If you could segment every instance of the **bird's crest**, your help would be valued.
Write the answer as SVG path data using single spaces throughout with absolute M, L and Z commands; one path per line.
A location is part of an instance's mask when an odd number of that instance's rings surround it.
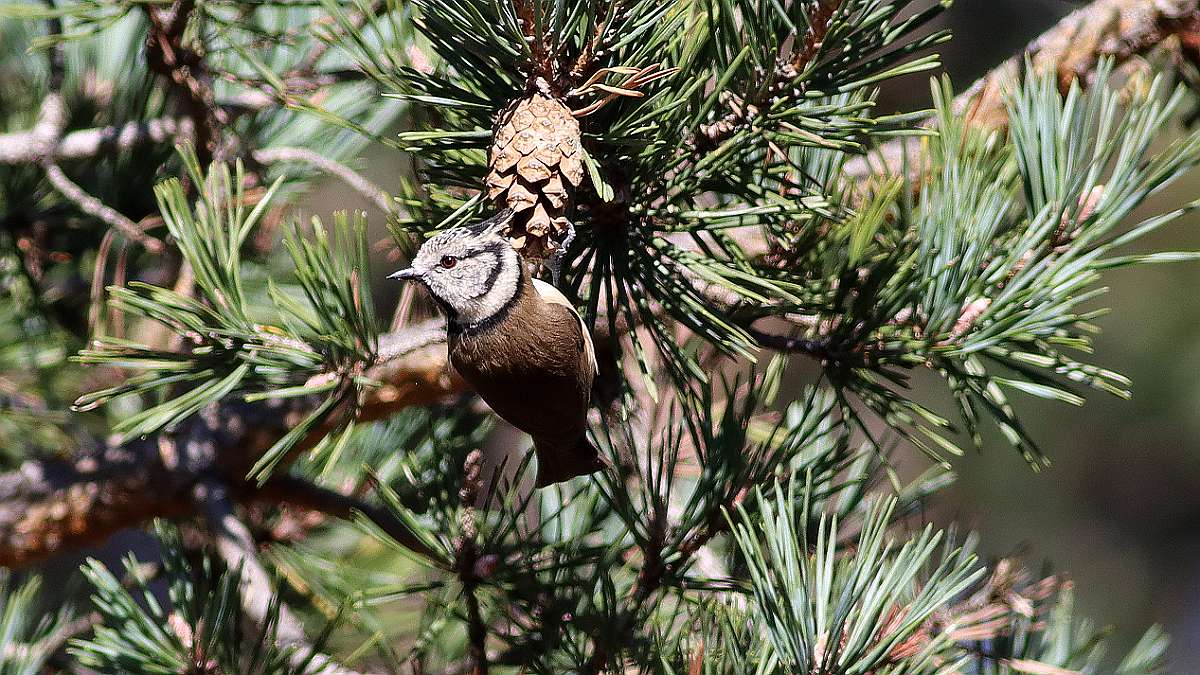
M 498 234 L 504 229 L 508 227 L 512 221 L 515 214 L 514 210 L 510 208 L 505 208 L 495 214 L 491 217 L 475 224 L 462 226 L 466 229 L 473 235 L 480 236 L 491 234 Z

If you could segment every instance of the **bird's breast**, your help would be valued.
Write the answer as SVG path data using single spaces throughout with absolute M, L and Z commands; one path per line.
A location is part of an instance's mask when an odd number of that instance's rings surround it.
M 531 299 L 516 306 L 502 319 L 483 330 L 451 333 L 449 345 L 452 364 L 471 382 L 475 377 L 528 377 L 554 375 L 573 377 L 578 375 L 584 355 L 584 343 L 579 320 L 565 308 L 535 302 Z
M 541 308 L 547 311 L 531 312 L 518 307 L 502 321 L 482 331 L 451 334 L 449 342 L 450 361 L 454 368 L 501 417 L 535 437 L 549 435 L 579 435 L 585 424 L 593 373 L 584 352 L 582 332 L 577 318 L 565 308 Z

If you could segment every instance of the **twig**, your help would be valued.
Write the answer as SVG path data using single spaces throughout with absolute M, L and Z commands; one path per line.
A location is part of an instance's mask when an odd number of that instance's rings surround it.
M 0 134 L 0 165 L 35 163 L 46 157 L 56 163 L 65 161 L 89 158 L 105 154 L 117 154 L 134 150 L 144 145 L 154 143 L 165 143 L 193 138 L 194 126 L 190 119 L 184 118 L 163 117 L 141 122 L 130 122 L 123 125 L 79 130 L 66 133 L 54 148 L 41 149 L 36 146 L 36 134 L 32 131 Z
M 470 657 L 470 675 L 486 675 L 489 671 L 489 661 L 486 649 L 486 628 L 481 613 L 475 585 L 471 585 L 464 588 L 464 593 L 468 611 L 468 633 Z
M 39 147 L 39 136 L 34 130 L 0 134 L 0 165 L 31 164 L 47 158 L 56 163 L 72 160 L 85 159 L 107 154 L 118 154 L 135 150 L 144 145 L 176 142 L 195 139 L 195 124 L 191 118 L 166 116 L 141 122 L 131 122 L 118 126 L 109 126 L 78 130 L 66 133 L 54 148 Z M 231 112 L 259 112 L 277 103 L 275 99 L 254 93 L 248 93 L 222 102 L 221 106 Z M 44 109 L 47 101 L 61 105 L 61 99 L 49 97 L 42 102 Z
M 138 123 L 131 122 L 119 127 L 111 127 L 73 132 L 65 136 L 54 154 L 57 161 L 95 156 L 104 153 L 118 153 L 135 149 L 143 144 L 175 142 L 192 138 L 194 134 L 194 124 L 189 118 L 179 119 L 165 117 Z
M 759 346 L 776 351 L 782 352 L 801 353 L 820 358 L 826 358 L 830 355 L 829 345 L 826 341 L 805 339 L 801 338 L 771 334 L 751 327 L 744 330 L 752 337 Z
M 478 448 L 468 453 L 464 461 L 463 478 L 459 492 L 460 504 L 462 508 L 460 537 L 457 542 L 457 572 L 463 587 L 463 593 L 468 611 L 467 623 L 469 655 L 472 675 L 488 675 L 489 663 L 486 649 L 487 631 L 481 612 L 477 592 L 479 577 L 476 570 L 476 563 L 480 560 L 477 542 L 477 525 L 475 519 L 475 506 L 479 496 L 482 467 L 482 452 Z
M 359 173 L 341 163 L 323 156 L 316 152 L 305 148 L 293 147 L 272 147 L 256 150 L 251 154 L 255 160 L 263 164 L 269 164 L 279 162 L 295 162 L 308 164 L 338 177 L 349 186 L 370 200 L 381 210 L 391 214 L 395 209 L 394 203 L 384 191 Z
M 622 0 L 597 0 L 592 3 L 595 9 L 593 32 L 591 37 L 579 54 L 568 73 L 569 77 L 576 81 L 580 80 L 592 65 L 598 52 L 603 45 L 604 37 L 611 26 L 612 17 L 621 11 Z
M 528 0 L 511 0 L 514 11 L 523 34 L 531 49 L 530 65 L 534 75 L 528 79 L 532 84 L 539 76 L 546 82 L 553 82 L 557 80 L 555 70 L 557 62 L 552 56 L 547 44 L 550 40 L 550 36 L 542 34 L 545 29 L 538 13 L 542 8 L 541 4 Z
M 162 253 L 166 247 L 161 240 L 143 233 L 136 223 L 90 194 L 68 178 L 59 165 L 51 162 L 45 165 L 46 177 L 60 194 L 76 204 L 85 212 L 94 216 L 120 231 L 131 240 L 139 244 L 152 253 Z
M 316 45 L 308 52 L 295 69 L 295 73 L 313 73 L 333 42 L 319 39 Z M 349 23 L 357 30 L 365 25 L 368 19 L 376 15 L 387 6 L 383 0 L 376 0 L 365 12 L 355 12 Z
M 65 62 L 64 45 L 62 41 L 55 41 L 48 53 L 50 77 L 49 86 L 50 90 L 56 93 L 60 91 L 65 75 Z M 43 4 L 51 11 L 47 23 L 49 36 L 61 36 L 63 32 L 63 26 L 61 18 L 55 13 L 56 7 L 54 0 L 43 0 Z
M 377 351 L 377 358 L 380 363 L 400 358 L 417 350 L 444 342 L 446 338 L 446 328 L 444 322 L 440 320 L 430 320 L 415 326 L 411 326 L 406 329 L 379 336 Z
M 52 654 L 62 648 L 70 639 L 89 631 L 102 622 L 102 616 L 97 612 L 92 612 L 86 615 L 79 617 L 67 623 L 46 640 L 44 645 L 47 654 Z
M 254 540 L 248 527 L 235 515 L 227 486 L 215 481 L 204 481 L 196 485 L 193 492 L 197 505 L 213 534 L 217 552 L 230 570 L 240 570 L 242 609 L 250 619 L 261 626 L 266 622 L 272 605 L 274 593 L 269 576 L 258 557 Z M 316 653 L 306 636 L 301 622 L 286 605 L 279 604 L 277 610 L 277 624 L 276 641 L 281 648 L 293 650 L 290 658 L 295 666 L 307 664 L 318 672 L 328 675 L 357 675 L 356 671 L 349 670 L 336 663 L 328 656 Z
M 30 151 L 34 153 L 36 158 L 47 158 L 57 145 L 67 123 L 66 107 L 60 89 L 64 77 L 62 48 L 61 44 L 56 44 L 49 56 L 50 81 L 48 93 L 43 100 L 39 110 L 38 119 L 31 133 Z M 61 31 L 61 21 L 56 18 L 50 20 L 50 33 Z M 48 3 L 52 10 L 54 3 Z
M 273 503 L 285 503 L 315 510 L 325 514 L 344 519 L 351 519 L 357 513 L 369 520 L 400 544 L 436 563 L 441 563 L 441 557 L 429 549 L 399 520 L 388 511 L 351 495 L 347 495 L 320 486 L 300 478 L 285 475 L 270 479 L 262 488 L 249 493 L 248 499 Z

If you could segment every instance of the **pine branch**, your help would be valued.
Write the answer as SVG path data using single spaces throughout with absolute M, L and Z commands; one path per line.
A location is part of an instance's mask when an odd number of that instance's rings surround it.
M 947 536 L 927 525 L 901 545 L 894 545 L 888 532 L 896 502 L 888 498 L 869 507 L 852 556 L 838 556 L 838 518 L 821 516 L 815 533 L 806 520 L 797 520 L 797 512 L 809 515 L 808 497 L 795 491 L 795 480 L 786 491 L 777 485 L 772 492 L 756 491 L 760 512 L 751 517 L 744 507 L 729 514 L 736 542 L 748 569 L 747 580 L 756 603 L 754 611 L 780 660 L 792 672 L 884 672 L 888 666 L 908 665 L 915 672 L 936 672 L 917 666 L 923 663 L 947 664 L 959 659 L 947 635 L 930 634 L 926 621 L 939 609 L 971 587 L 984 571 L 969 548 L 955 548 L 947 542 L 939 561 L 934 552 Z
M 194 221 L 181 183 L 161 188 L 174 208 L 164 221 L 196 264 L 196 296 L 144 285 L 117 291 L 120 298 L 194 341 L 192 350 L 157 351 L 114 338 L 86 354 L 98 361 L 139 363 L 153 378 L 131 379 L 126 390 L 169 395 L 140 420 L 143 438 L 93 452 L 69 464 L 31 462 L 0 478 L 0 564 L 22 565 L 155 516 L 206 515 L 228 568 L 242 570 L 244 612 L 261 624 L 279 623 L 276 643 L 308 649 L 302 625 L 285 606 L 271 617 L 274 594 L 248 527 L 233 514 L 237 502 L 295 503 L 359 522 L 436 561 L 463 590 L 434 603 L 459 627 L 465 614 L 467 666 L 474 674 L 517 662 L 529 644 L 549 644 L 595 673 L 625 655 L 655 655 L 646 638 L 686 624 L 667 606 L 734 579 L 697 579 L 693 559 L 731 525 L 752 577 L 755 638 L 769 635 L 777 653 L 756 652 L 817 673 L 851 661 L 855 671 L 951 669 L 964 654 L 928 628 L 935 607 L 948 605 L 970 578 L 970 561 L 953 552 L 932 570 L 938 534 L 922 533 L 897 550 L 885 541 L 895 505 L 863 515 L 862 498 L 883 464 L 869 447 L 859 458 L 847 450 L 855 411 L 843 394 L 856 394 L 891 427 L 948 428 L 949 422 L 907 400 L 905 370 L 930 366 L 951 383 L 970 432 L 979 408 L 994 407 L 1003 432 L 1027 443 L 999 386 L 1073 402 L 1069 379 L 1120 391 L 1120 376 L 1065 360 L 1051 345 L 1087 346 L 1075 308 L 1099 269 L 1125 263 L 1099 244 L 1136 204 L 1196 162 L 1196 143 L 1141 160 L 1153 131 L 1093 142 L 1086 110 L 1117 110 L 1113 99 L 1062 102 L 1051 87 L 1028 86 L 1015 104 L 1009 143 L 982 149 L 941 118 L 946 141 L 929 141 L 928 159 L 950 177 L 928 182 L 916 207 L 884 189 L 865 214 L 839 221 L 838 179 L 812 180 L 814 164 L 840 177 L 842 155 L 888 133 L 909 133 L 914 118 L 871 119 L 866 88 L 879 80 L 932 67 L 933 59 L 912 56 L 940 37 L 905 39 L 929 13 L 910 20 L 897 4 L 832 0 L 786 3 L 723 0 L 690 17 L 671 1 L 620 5 L 523 2 L 512 4 L 455 0 L 420 3 L 426 35 L 450 65 L 430 73 L 397 68 L 400 40 L 361 40 L 362 27 L 396 19 L 362 2 L 328 44 L 302 50 L 301 70 L 316 68 L 330 44 L 357 41 L 376 74 L 402 84 L 396 92 L 439 109 L 446 127 L 416 131 L 407 141 L 426 145 L 429 190 L 421 207 L 450 214 L 441 223 L 472 216 L 494 104 L 518 95 L 529 66 L 554 81 L 545 91 L 608 92 L 588 107 L 587 162 L 592 184 L 580 183 L 579 216 L 601 226 L 583 234 L 580 268 L 593 274 L 595 317 L 613 333 L 645 329 L 631 341 L 650 388 L 668 371 L 681 394 L 697 394 L 636 478 L 603 476 L 576 492 L 538 493 L 541 520 L 529 527 L 523 505 L 477 512 L 479 452 L 470 453 L 457 496 L 446 454 L 404 477 L 409 493 L 381 492 L 385 509 L 286 475 L 256 486 L 245 474 L 269 456 L 284 467 L 346 420 L 331 421 L 316 392 L 353 392 L 331 408 L 370 421 L 463 389 L 446 366 L 444 330 L 418 325 L 378 340 L 357 267 L 328 264 L 329 239 L 287 239 L 308 304 L 294 303 L 288 327 L 256 325 L 241 284 L 238 251 L 260 209 L 244 219 L 221 214 L 252 206 L 242 195 L 213 201 Z M 34 131 L 0 138 L 0 158 L 32 155 L 62 193 L 119 229 L 130 227 L 66 178 L 56 157 L 120 151 L 190 133 L 207 154 L 254 146 L 258 162 L 303 162 L 336 175 L 390 214 L 395 208 L 377 186 L 301 141 L 234 143 L 236 111 L 218 103 L 213 84 L 251 86 L 247 100 L 282 106 L 319 79 L 261 64 L 261 80 L 213 69 L 219 52 L 183 39 L 194 14 L 223 4 L 177 1 L 169 8 L 138 5 L 152 21 L 148 58 L 185 114 L 174 126 L 85 131 L 71 147 L 52 94 Z M 750 355 L 757 346 L 821 359 L 838 397 L 766 430 L 759 414 L 777 381 L 710 395 L 707 362 L 689 358 L 679 325 L 733 354 Z M 749 515 L 746 492 L 788 469 L 805 476 L 803 513 L 793 493 Z M 648 56 L 717 61 L 716 71 L 667 68 L 669 85 L 654 91 L 619 90 L 660 65 L 645 66 Z M 1133 128 L 1160 129 L 1180 102 L 1134 102 Z M 1119 59 L 1148 48 L 1131 28 L 1111 47 L 1112 14 L 1096 31 Z M 861 520 L 842 532 L 825 523 L 810 537 L 810 504 Z M 1015 669 L 1056 668 L 1040 654 L 987 653 Z M 806 337 L 770 334 L 753 323 L 771 317 L 794 321 Z M 180 373 L 231 385 L 197 392 L 171 377 Z M 695 453 L 694 473 L 676 485 L 681 447 Z M 537 595 L 496 626 L 503 599 Z M 1081 165 L 1079 147 L 1106 152 L 1128 153 Z M 1018 379 L 990 376 L 983 360 L 1016 370 Z M 647 334 L 664 350 L 658 361 L 639 350 Z M 1085 58 L 1072 68 L 1102 76 L 1108 71 Z M 692 51 L 690 29 L 703 25 L 704 45 Z M 488 641 L 515 644 L 511 651 L 488 655 Z M 708 82 L 732 82 L 755 79 L 746 92 Z M 1068 128 L 1060 147 L 1039 133 Z M 1143 234 L 1169 219 L 1160 216 L 1134 229 Z M 851 550 L 844 537 L 857 526 L 861 542 Z M 615 88 L 608 75 L 638 73 Z M 297 358 L 269 361 L 276 346 Z M 207 179 L 190 183 L 206 199 Z M 404 471 L 424 460 L 404 455 Z M 636 309 L 615 317 L 619 302 Z
M 149 145 L 161 145 L 172 146 L 195 141 L 195 123 L 190 117 L 165 116 L 144 121 L 129 122 L 119 126 L 98 127 L 67 132 L 55 143 L 46 143 L 48 127 L 40 125 L 28 131 L 0 133 L 0 165 L 37 164 L 47 161 L 58 163 L 104 156 L 116 156 L 135 151 Z M 231 114 L 260 112 L 279 105 L 278 99 L 262 92 L 245 92 L 235 97 L 222 100 L 219 105 Z M 43 104 L 44 109 L 57 112 L 62 103 L 59 96 L 47 96 Z
M 769 96 L 781 94 L 781 88 L 810 66 L 822 47 L 834 16 L 843 0 L 815 0 L 808 14 L 809 24 L 791 59 L 782 64 L 775 76 L 776 80 L 767 91 Z M 764 100 L 742 101 L 730 106 L 734 108 L 718 120 L 700 126 L 703 148 L 711 149 L 717 147 L 730 138 L 741 124 L 752 121 L 768 101 Z M 797 97 L 803 96 L 804 89 L 795 92 Z
M 1200 48 L 1195 37 L 1200 33 L 1200 3 L 1195 0 L 1097 0 L 1065 17 L 1059 23 L 1029 43 L 1021 52 L 990 71 L 955 98 L 951 109 L 970 124 L 983 130 L 1003 130 L 1009 125 L 1004 96 L 1019 84 L 1026 59 L 1031 59 L 1036 72 L 1054 72 L 1063 94 L 1075 79 L 1091 85 L 1098 67 L 1105 58 L 1120 66 L 1161 49 L 1177 50 L 1178 56 L 1193 63 L 1200 62 Z M 893 175 L 922 166 L 924 159 L 919 143 L 898 139 L 881 146 L 870 155 L 851 158 L 843 169 L 848 175 L 859 178 L 875 175 Z
M 178 494 L 159 492 L 146 487 L 161 484 L 172 485 L 171 474 L 159 468 L 158 449 L 154 444 L 136 443 L 113 450 L 112 461 L 102 462 L 118 471 L 99 473 L 94 465 L 96 458 L 86 458 L 74 467 L 50 469 L 67 478 L 54 483 L 45 480 L 46 466 L 34 463 L 26 467 L 33 477 L 32 481 L 19 473 L 0 476 L 0 483 L 13 498 L 6 503 L 0 523 L 0 540 L 14 543 L 0 549 L 9 553 L 10 564 L 19 565 L 85 541 L 93 541 L 119 527 L 141 522 L 152 516 L 179 513 Z M 386 360 L 377 366 L 371 377 L 384 383 L 382 387 L 371 391 L 360 412 L 360 419 L 379 419 L 408 406 L 428 403 L 463 387 L 445 368 L 444 347 L 427 335 L 418 342 L 427 346 L 420 350 L 421 354 Z M 245 437 L 235 435 L 227 444 L 219 445 L 218 454 L 242 452 L 252 456 L 271 444 L 250 446 L 251 452 L 246 453 Z M 266 436 L 282 432 L 275 418 Z M 117 479 L 123 472 L 129 484 L 122 487 Z M 173 435 L 163 434 L 167 447 L 172 444 Z M 97 504 L 101 499 L 112 499 L 114 504 Z M 139 465 L 143 460 L 150 465 L 149 471 Z M 121 457 L 139 457 L 135 462 Z

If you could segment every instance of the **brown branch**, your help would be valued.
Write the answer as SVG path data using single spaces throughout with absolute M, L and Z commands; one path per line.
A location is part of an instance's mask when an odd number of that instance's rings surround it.
M 173 432 L 83 454 L 75 461 L 51 460 L 28 460 L 15 470 L 0 475 L 0 567 L 20 568 L 64 551 L 101 542 L 119 529 L 137 525 L 155 517 L 177 518 L 192 511 L 188 491 L 196 479 L 192 472 L 210 468 L 222 442 L 238 442 L 248 451 L 263 452 L 265 438 L 255 438 L 246 430 L 268 428 L 273 419 L 285 416 L 279 408 L 261 407 L 266 414 L 254 415 L 250 406 L 230 404 L 191 418 Z
M 172 85 L 172 90 L 184 113 L 192 120 L 195 130 L 195 146 L 201 165 L 208 165 L 217 149 L 221 130 L 230 123 L 230 114 L 217 102 L 212 86 L 212 76 L 203 55 L 183 43 L 188 20 L 195 7 L 195 0 L 176 0 L 170 8 L 160 9 L 149 5 L 144 8 L 150 23 L 150 27 L 145 52 L 147 63 L 151 71 L 166 78 Z
M 359 420 L 376 420 L 385 418 L 409 406 L 429 404 L 466 390 L 466 383 L 450 368 L 446 349 L 444 327 L 441 320 L 432 321 L 380 338 L 380 360 L 366 376 L 383 384 L 371 390 L 359 409 Z M 390 352 L 391 358 L 383 358 Z
M 47 159 L 55 163 L 94 157 L 104 154 L 116 154 L 135 150 L 147 144 L 165 143 L 191 138 L 193 131 L 191 120 L 166 117 L 138 123 L 132 122 L 123 125 L 80 130 L 66 133 L 54 148 L 38 148 L 36 131 L 0 134 L 0 164 L 32 164 Z
M 1061 89 L 1065 91 L 1074 80 L 1086 82 L 1103 58 L 1113 58 L 1118 64 L 1146 55 L 1172 37 L 1186 36 L 1199 29 L 1200 9 L 1196 0 L 1099 0 L 1091 5 L 1073 12 L 1030 44 L 1023 54 L 1011 58 L 976 82 L 954 102 L 954 114 L 965 115 L 971 124 L 985 128 L 1002 128 L 1008 125 L 1004 99 L 1006 90 L 1019 80 L 1024 58 L 1029 57 L 1037 71 L 1054 70 Z
M 194 511 L 189 490 L 205 473 L 215 473 L 234 486 L 241 483 L 253 462 L 307 413 L 310 401 L 246 403 L 235 399 L 210 408 L 180 424 L 175 430 L 86 453 L 74 460 L 29 460 L 14 470 L 0 475 L 0 567 L 20 568 L 73 548 L 100 542 L 118 530 L 139 525 L 155 517 L 178 518 Z M 431 321 L 381 338 L 381 361 L 364 375 L 383 384 L 367 391 L 358 415 L 361 420 L 381 419 L 410 406 L 428 404 L 464 390 L 463 380 L 449 373 L 441 321 Z
M 818 0 L 809 14 L 808 27 L 801 41 L 801 46 L 795 53 L 786 73 L 792 80 L 812 64 L 820 53 L 833 19 L 842 4 L 842 0 Z

